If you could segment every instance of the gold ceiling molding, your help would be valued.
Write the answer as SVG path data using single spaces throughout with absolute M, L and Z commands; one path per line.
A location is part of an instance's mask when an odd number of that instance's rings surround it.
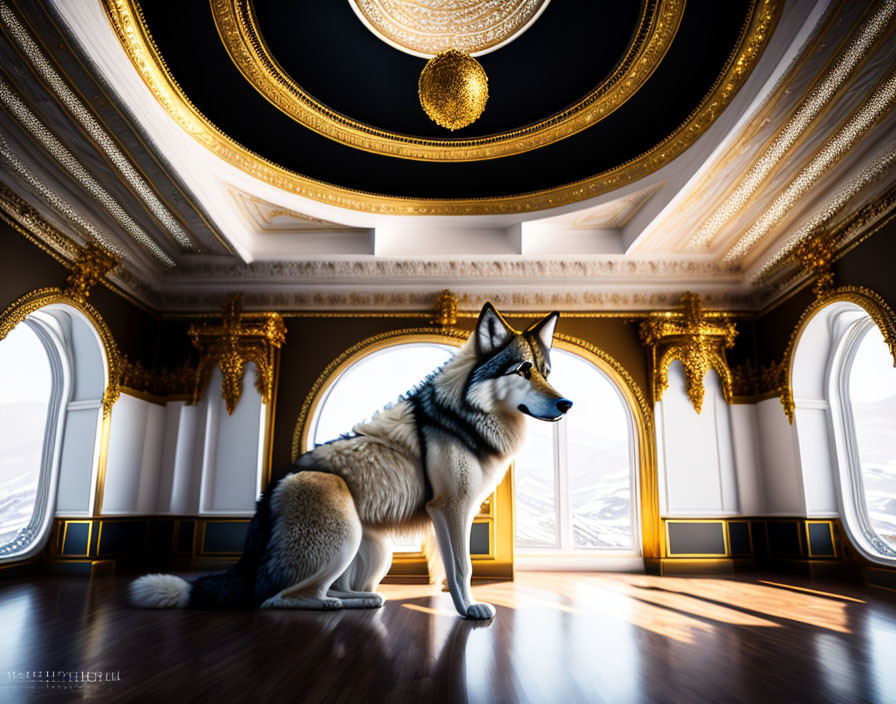
M 849 44 L 845 42 L 822 76 L 816 79 L 811 89 L 794 109 L 786 123 L 779 129 L 754 160 L 749 170 L 689 240 L 688 245 L 692 248 L 704 248 L 710 246 L 726 224 L 748 205 L 757 189 L 765 182 L 778 166 L 802 141 L 819 116 L 828 110 L 831 103 L 856 70 L 864 64 L 872 47 L 887 30 L 896 9 L 896 3 L 884 2 L 873 7 L 857 29 L 851 33 Z
M 194 107 L 169 72 L 147 29 L 136 0 L 103 0 L 110 21 L 125 51 L 148 88 L 159 102 L 190 136 L 217 156 L 250 176 L 276 188 L 337 207 L 384 215 L 484 215 L 529 212 L 557 207 L 594 197 L 638 180 L 664 166 L 685 151 L 714 121 L 734 97 L 755 66 L 773 31 L 783 6 L 783 0 L 755 0 L 738 44 L 713 88 L 684 123 L 662 142 L 630 162 L 584 180 L 532 193 L 491 198 L 451 199 L 424 199 L 377 195 L 331 185 L 290 171 L 250 151 L 222 132 Z
M 879 329 L 890 351 L 896 366 L 896 314 L 881 295 L 868 288 L 860 286 L 844 286 L 822 292 L 802 313 L 792 333 L 783 357 L 784 384 L 780 391 L 781 402 L 789 421 L 793 423 L 795 411 L 795 403 L 792 389 L 793 367 L 797 345 L 805 329 L 813 317 L 824 308 L 831 304 L 839 302 L 851 303 L 865 310 Z
M 678 360 L 683 364 L 686 376 L 687 394 L 695 410 L 700 414 L 705 393 L 704 377 L 712 369 L 719 374 L 726 400 L 730 403 L 733 399 L 732 376 L 725 357 L 725 350 L 731 348 L 737 335 L 735 323 L 729 314 L 721 312 L 705 312 L 698 294 L 687 292 L 679 298 L 680 312 L 651 313 L 641 324 L 640 333 L 643 344 L 648 348 L 651 376 L 653 380 L 653 403 L 659 402 L 668 386 L 668 371 L 673 361 Z
M 477 138 L 453 139 L 435 139 L 392 132 L 359 122 L 332 110 L 312 97 L 278 63 L 267 46 L 258 27 L 252 0 L 211 0 L 212 9 L 220 37 L 233 62 L 251 85 L 276 107 L 305 127 L 346 145 L 374 153 L 401 158 L 431 161 L 467 161 L 498 158 L 537 149 L 572 135 L 604 119 L 634 95 L 659 65 L 674 40 L 685 6 L 684 0 L 650 0 L 642 7 L 638 29 L 625 55 L 611 74 L 576 104 L 550 117 L 522 128 Z
M 233 296 L 225 307 L 220 324 L 207 323 L 199 325 L 193 324 L 187 329 L 190 339 L 200 356 L 194 388 L 193 403 L 198 402 L 206 390 L 215 366 L 220 367 L 222 374 L 222 393 L 228 413 L 233 414 L 242 392 L 242 382 L 245 364 L 254 363 L 257 371 L 256 386 L 265 404 L 269 404 L 273 397 L 280 348 L 285 341 L 286 329 L 281 316 L 274 312 L 243 312 L 241 308 L 241 297 Z
M 836 196 L 820 214 L 814 217 L 768 262 L 757 273 L 750 282 L 756 285 L 767 284 L 777 277 L 778 288 L 783 288 L 806 275 L 819 277 L 816 281 L 816 290 L 828 288 L 832 285 L 831 264 L 838 258 L 865 238 L 877 231 L 896 207 L 896 183 L 873 200 L 864 204 L 836 226 L 830 227 L 833 218 L 845 209 L 845 205 L 858 190 L 847 187 Z M 892 151 L 882 155 L 888 159 L 896 159 L 896 151 Z M 863 177 L 867 170 L 863 170 L 858 176 Z M 865 179 L 859 178 L 856 182 L 861 183 Z
M 20 297 L 7 307 L 0 316 L 0 341 L 31 314 L 49 305 L 64 304 L 76 309 L 86 317 L 98 335 L 104 350 L 108 376 L 102 400 L 103 417 L 108 418 L 114 404 L 120 396 L 121 356 L 110 330 L 100 314 L 87 300 L 92 287 L 110 271 L 117 262 L 114 257 L 97 246 L 92 244 L 81 249 L 77 259 L 69 264 L 71 268 L 67 288 L 53 287 L 38 288 Z
M 380 39 L 398 49 L 419 57 L 428 58 L 450 49 L 456 49 L 470 55 L 480 55 L 505 45 L 528 29 L 546 7 L 551 0 L 457 0 L 447 3 L 442 0 L 349 0 L 349 4 L 366 27 Z

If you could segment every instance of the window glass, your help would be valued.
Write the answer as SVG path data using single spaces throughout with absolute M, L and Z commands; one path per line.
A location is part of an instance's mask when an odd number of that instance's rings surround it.
M 611 380 L 590 362 L 568 351 L 555 348 L 551 353 L 552 369 L 549 381 L 559 392 L 568 396 L 574 403 L 573 407 L 559 423 L 551 423 L 529 420 L 527 442 L 516 463 L 515 485 L 517 516 L 516 546 L 521 549 L 600 550 L 634 550 L 632 520 L 632 463 L 627 412 L 623 401 Z
M 872 325 L 859 344 L 849 372 L 849 394 L 853 415 L 864 495 L 871 527 L 887 544 L 896 550 L 896 371 L 890 351 L 878 327 Z
M 559 528 L 557 518 L 558 509 L 555 490 L 554 455 L 554 429 L 552 424 L 527 417 L 527 432 L 526 443 L 516 459 L 514 470 L 514 483 L 516 542 L 518 548 L 559 547 Z
M 28 524 L 33 514 L 41 466 L 48 408 L 52 386 L 52 373 L 46 351 L 35 333 L 26 324 L 19 324 L 0 343 L 0 460 L 0 546 L 8 543 Z
M 330 387 L 318 410 L 312 429 L 311 439 L 313 444 L 319 444 L 336 438 L 351 431 L 354 425 L 373 416 L 377 412 L 422 382 L 431 372 L 440 367 L 452 357 L 457 348 L 447 345 L 428 343 L 406 343 L 376 351 L 357 361 L 347 368 Z

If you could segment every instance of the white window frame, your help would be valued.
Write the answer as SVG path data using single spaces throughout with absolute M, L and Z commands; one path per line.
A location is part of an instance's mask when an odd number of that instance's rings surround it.
M 607 381 L 617 396 L 626 415 L 630 484 L 632 549 L 594 548 L 576 548 L 569 499 L 568 434 L 566 417 L 552 425 L 552 433 L 555 504 L 555 540 L 553 545 L 519 547 L 515 545 L 515 553 L 528 557 L 599 557 L 604 555 L 625 557 L 641 555 L 639 490 L 638 489 L 639 473 L 638 432 L 632 412 L 618 384 L 607 374 L 590 360 L 572 350 L 557 347 L 564 352 L 573 355 L 586 362 Z
M 15 561 L 27 560 L 42 550 L 52 526 L 61 457 L 61 450 L 68 404 L 72 391 L 72 367 L 64 332 L 54 317 L 46 312 L 37 311 L 28 316 L 21 324 L 29 327 L 39 339 L 47 355 L 51 376 L 51 390 L 47 410 L 37 488 L 31 519 L 19 532 L 14 539 L 0 546 L 0 564 Z
M 883 565 L 896 566 L 896 551 L 877 535 L 871 524 L 865 496 L 854 415 L 849 394 L 850 373 L 860 344 L 871 329 L 877 325 L 866 312 L 857 319 L 855 311 L 845 311 L 834 315 L 831 321 L 831 328 L 835 341 L 828 370 L 828 380 L 827 387 L 835 461 L 837 466 L 836 478 L 839 484 L 838 501 L 844 529 L 853 544 L 863 556 L 872 561 Z

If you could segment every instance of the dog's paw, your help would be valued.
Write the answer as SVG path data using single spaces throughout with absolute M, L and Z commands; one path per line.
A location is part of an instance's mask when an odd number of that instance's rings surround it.
M 343 608 L 343 604 L 342 600 L 337 598 L 328 597 L 321 600 L 319 608 L 323 610 L 337 610 Z
M 491 604 L 478 602 L 480 603 L 472 603 L 466 610 L 465 618 L 473 620 L 492 620 L 495 616 L 495 609 Z

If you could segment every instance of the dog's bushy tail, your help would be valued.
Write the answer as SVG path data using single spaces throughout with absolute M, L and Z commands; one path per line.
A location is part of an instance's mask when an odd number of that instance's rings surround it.
M 267 489 L 256 504 L 256 512 L 250 523 L 243 553 L 239 561 L 226 571 L 203 576 L 189 580 L 169 574 L 151 574 L 145 575 L 132 582 L 129 589 L 129 599 L 135 607 L 155 609 L 174 608 L 235 608 L 252 606 L 259 602 L 259 596 L 256 592 L 256 575 L 264 559 L 270 538 L 272 526 L 270 499 L 276 487 L 276 483 Z

